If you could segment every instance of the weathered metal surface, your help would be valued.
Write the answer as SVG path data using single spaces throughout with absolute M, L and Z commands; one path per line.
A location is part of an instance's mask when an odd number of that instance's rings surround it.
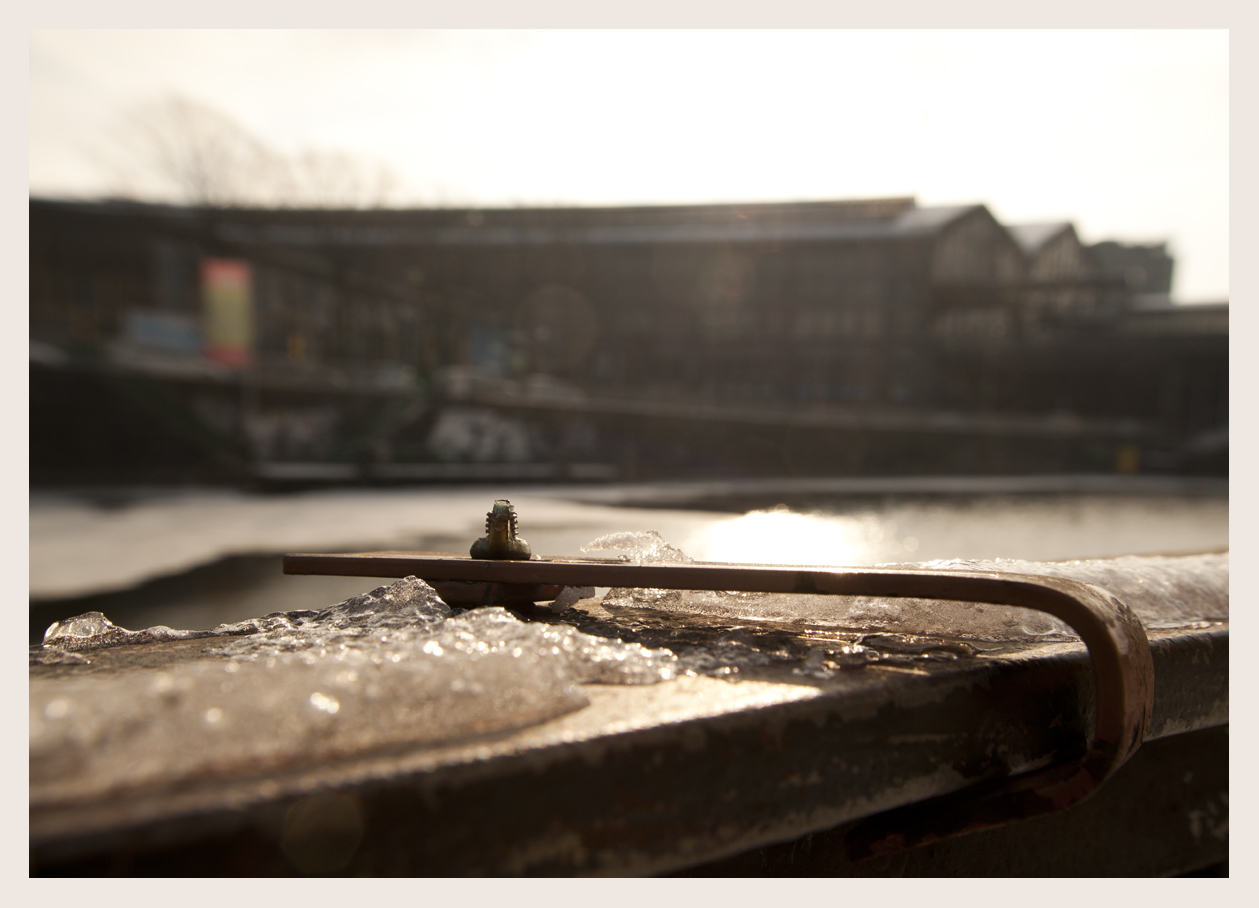
M 1046 612 L 1068 623 L 1087 645 L 1094 673 L 1096 702 L 1093 735 L 1083 756 L 1016 777 L 988 782 L 973 792 L 906 808 L 902 813 L 875 821 L 849 839 L 855 856 L 891 851 L 1066 808 L 1090 795 L 1142 744 L 1150 719 L 1153 701 L 1153 670 L 1147 637 L 1139 620 L 1121 600 L 1096 586 L 1064 578 L 988 573 L 683 563 L 634 564 L 556 559 L 504 562 L 439 555 L 369 553 L 361 555 L 287 555 L 284 562 L 285 573 L 357 573 L 360 569 L 372 576 L 417 576 L 428 581 L 498 583 L 508 589 L 543 584 L 847 595 L 931 599 L 1016 606 Z
M 522 731 L 426 748 L 363 754 L 331 764 L 300 765 L 263 774 L 193 778 L 162 788 L 137 788 L 89 803 L 33 804 L 30 822 L 33 873 L 241 873 L 340 872 L 355 874 L 620 874 L 669 872 L 786 840 L 1077 754 L 1092 719 L 1092 675 L 1083 646 L 1056 642 L 950 659 L 906 657 L 817 681 L 779 670 L 778 679 L 729 682 L 699 677 L 647 687 L 587 686 L 591 704 L 583 710 Z M 1227 624 L 1209 628 L 1151 633 L 1156 683 L 1151 737 L 1227 722 Z M 167 658 L 198 659 L 197 640 L 169 646 L 122 646 L 97 653 L 96 671 L 155 670 Z M 1191 676 L 1210 695 L 1196 702 L 1182 687 Z M 37 666 L 32 674 L 64 672 L 66 667 Z M 309 852 L 326 856 L 317 866 L 308 863 Z M 1175 683 L 1163 698 L 1162 678 Z
M 760 658 L 738 663 L 739 683 L 691 674 L 651 686 L 582 685 L 590 705 L 529 726 L 488 726 L 479 736 L 362 747 L 330 760 L 292 749 L 284 762 L 153 777 L 124 763 L 121 777 L 95 789 L 56 773 L 31 776 L 31 864 L 33 873 L 629 874 L 708 868 L 707 872 L 766 872 L 787 846 L 816 856 L 793 873 L 929 872 L 984 865 L 974 852 L 1015 854 L 1029 840 L 1045 855 L 1096 839 L 1103 824 L 1089 825 L 1098 800 L 1072 806 L 1110 775 L 1101 798 L 1122 797 L 1119 813 L 1138 824 L 1150 811 L 1193 816 L 1195 847 L 1168 858 L 1170 835 L 1146 862 L 1128 860 L 1128 873 L 1179 873 L 1219 861 L 1219 843 L 1227 839 L 1225 760 L 1207 746 L 1194 797 L 1143 798 L 1128 788 L 1174 782 L 1186 747 L 1170 744 L 1119 770 L 1144 738 L 1188 740 L 1228 724 L 1228 622 L 1210 617 L 1148 632 L 1125 606 L 1098 586 L 1060 578 L 1012 574 L 562 560 L 499 561 L 373 552 L 365 556 L 288 556 L 286 569 L 374 576 L 416 574 L 477 601 L 516 601 L 532 619 L 652 647 L 715 653 L 731 638 Z M 706 614 L 584 599 L 560 613 L 530 604 L 542 590 L 578 585 L 870 595 L 1041 608 L 1074 626 L 1083 643 L 1021 636 L 994 644 L 829 626 L 749 607 Z M 146 643 L 124 638 L 70 660 L 32 648 L 32 685 L 83 684 L 85 675 L 146 675 L 223 657 L 200 638 Z M 1224 573 L 1185 594 L 1224 597 L 1200 615 L 1227 616 L 1227 560 L 1193 569 Z M 1026 860 L 1007 873 L 1087 872 L 1087 859 L 1048 868 Z M 807 669 L 823 653 L 830 671 Z M 976 834 L 926 844 L 958 830 Z
M 853 861 L 848 858 L 847 839 L 856 824 L 849 824 L 682 871 L 682 876 L 1045 877 L 1124 877 L 1198 875 L 1228 876 L 1228 843 L 1229 733 L 1226 725 L 1153 741 L 1142 748 L 1096 795 L 1068 811 L 864 861 Z

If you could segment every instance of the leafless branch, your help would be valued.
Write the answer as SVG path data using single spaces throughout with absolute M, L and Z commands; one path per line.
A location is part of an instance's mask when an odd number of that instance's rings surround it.
M 121 119 L 110 147 L 98 155 L 99 162 L 113 172 L 119 196 L 213 207 L 250 206 L 326 208 L 381 207 L 389 202 L 398 189 L 398 177 L 385 165 L 369 163 L 345 152 L 312 149 L 288 156 L 268 146 L 230 116 L 201 102 L 181 97 L 171 97 L 135 108 Z

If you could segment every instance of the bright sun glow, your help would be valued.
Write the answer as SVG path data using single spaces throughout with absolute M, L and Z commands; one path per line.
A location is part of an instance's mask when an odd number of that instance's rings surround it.
M 738 563 L 836 565 L 867 565 L 879 560 L 889 549 L 887 543 L 894 535 L 895 525 L 871 516 L 822 516 L 772 510 L 753 512 L 715 524 L 705 529 L 702 536 L 690 541 L 688 547 L 699 560 Z

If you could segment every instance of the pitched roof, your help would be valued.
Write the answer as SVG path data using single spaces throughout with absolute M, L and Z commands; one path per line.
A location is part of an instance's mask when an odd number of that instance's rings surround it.
M 1011 225 L 1007 225 L 1008 230 L 1025 253 L 1032 256 L 1050 241 L 1073 227 L 1070 222 L 1052 222 Z

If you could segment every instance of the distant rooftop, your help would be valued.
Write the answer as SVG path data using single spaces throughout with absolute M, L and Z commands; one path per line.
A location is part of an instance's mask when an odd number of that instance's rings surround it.
M 918 207 L 911 197 L 846 201 L 608 207 L 477 209 L 393 209 L 321 210 L 232 208 L 215 211 L 218 230 L 227 239 L 240 242 L 262 242 L 283 245 L 500 245 L 570 243 L 587 244 L 786 241 L 886 238 L 934 234 L 962 216 L 984 208 L 980 205 Z M 144 217 L 185 219 L 199 214 L 195 209 L 124 202 L 80 203 L 31 200 L 33 205 Z
M 1008 230 L 1025 253 L 1029 255 L 1034 254 L 1050 241 L 1072 228 L 1070 222 L 1049 222 L 1012 225 L 1007 225 Z

